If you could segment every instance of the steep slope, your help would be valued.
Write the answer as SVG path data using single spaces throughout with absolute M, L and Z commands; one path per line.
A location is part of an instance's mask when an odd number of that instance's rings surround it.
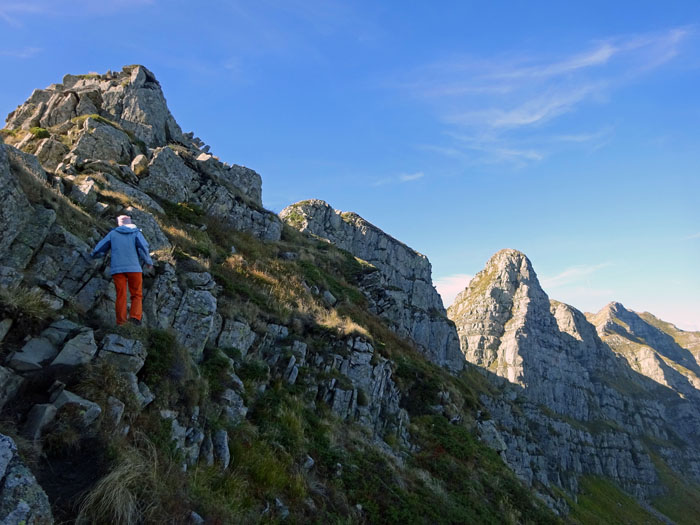
M 154 75 L 140 65 L 116 73 L 66 77 L 63 83 L 36 93 L 9 117 L 0 150 L 0 337 L 0 519 L 9 524 L 51 522 L 46 500 L 58 523 L 234 523 L 278 522 L 437 523 L 556 523 L 560 521 L 484 442 L 491 426 L 476 420 L 485 410 L 476 392 L 492 389 L 471 369 L 458 376 L 426 360 L 409 338 L 386 316 L 378 316 L 374 297 L 382 297 L 382 271 L 325 241 L 297 232 L 260 207 L 260 177 L 249 169 L 222 163 L 173 121 Z M 144 277 L 144 318 L 141 326 L 114 327 L 114 293 L 105 261 L 92 261 L 86 254 L 124 212 L 131 215 L 151 244 L 156 271 Z M 455 332 L 440 310 L 435 321 L 425 321 L 425 307 L 435 304 L 427 261 L 405 247 L 407 264 L 415 264 L 415 288 L 386 290 L 401 297 L 417 325 Z M 552 502 L 557 495 L 543 487 L 542 497 Z
M 469 361 L 509 381 L 503 386 L 515 396 L 523 397 L 519 411 L 500 398 L 484 399 L 503 436 L 505 457 L 523 479 L 575 489 L 579 475 L 606 475 L 636 497 L 649 498 L 665 491 L 653 462 L 660 455 L 682 475 L 700 482 L 700 450 L 696 438 L 700 425 L 700 407 L 684 384 L 681 389 L 667 382 L 662 386 L 632 368 L 598 336 L 596 329 L 581 312 L 569 306 L 549 299 L 541 288 L 530 262 L 525 255 L 514 250 L 504 250 L 494 255 L 448 310 L 448 316 L 455 321 L 463 351 Z M 692 367 L 689 354 L 659 331 L 633 323 L 637 336 L 645 335 L 663 347 L 666 354 Z M 604 321 L 604 326 L 620 331 L 617 322 Z
M 464 359 L 460 352 L 454 326 L 447 318 L 440 297 L 432 283 L 430 263 L 427 258 L 392 237 L 354 213 L 335 210 L 325 202 L 318 200 L 308 200 L 288 206 L 279 215 L 288 224 L 302 232 L 310 233 L 327 241 L 376 267 L 380 272 L 369 275 L 362 284 L 363 291 L 370 302 L 370 310 L 390 321 L 394 330 L 400 335 L 412 339 L 429 359 L 439 365 L 460 371 L 464 365 Z

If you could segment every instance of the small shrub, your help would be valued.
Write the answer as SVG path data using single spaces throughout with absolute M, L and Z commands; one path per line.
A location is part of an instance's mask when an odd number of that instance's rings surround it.
M 50 135 L 49 131 L 44 128 L 38 127 L 32 127 L 29 131 L 33 136 L 34 138 L 41 139 L 48 138 L 51 136 Z
M 264 361 L 256 359 L 248 359 L 241 364 L 241 366 L 237 368 L 236 373 L 242 380 L 257 381 L 262 381 L 267 379 L 269 372 L 269 367 Z

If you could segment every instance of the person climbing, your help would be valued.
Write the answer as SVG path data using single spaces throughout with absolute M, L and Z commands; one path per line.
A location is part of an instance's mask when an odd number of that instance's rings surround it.
M 131 304 L 129 312 L 129 321 L 137 325 L 141 325 L 142 313 L 142 271 L 141 261 L 145 262 L 145 267 L 149 270 L 153 268 L 153 262 L 149 253 L 149 245 L 141 232 L 127 215 L 120 215 L 117 219 L 118 226 L 107 234 L 96 246 L 90 254 L 92 258 L 104 257 L 110 249 L 112 250 L 110 269 L 116 290 L 116 301 L 115 305 L 117 326 L 127 323 L 127 284 L 131 298 Z

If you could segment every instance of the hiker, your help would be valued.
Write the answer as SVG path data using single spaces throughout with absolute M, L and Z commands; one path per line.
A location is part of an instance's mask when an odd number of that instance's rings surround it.
M 141 232 L 127 215 L 120 215 L 117 219 L 118 227 L 110 231 L 97 245 L 91 253 L 92 258 L 102 257 L 111 249 L 112 251 L 110 269 L 116 290 L 116 325 L 124 325 L 127 321 L 127 284 L 132 302 L 129 313 L 129 321 L 137 325 L 141 325 L 142 311 L 142 270 L 141 261 L 145 262 L 145 267 L 149 270 L 153 268 L 153 262 L 149 254 L 149 245 Z

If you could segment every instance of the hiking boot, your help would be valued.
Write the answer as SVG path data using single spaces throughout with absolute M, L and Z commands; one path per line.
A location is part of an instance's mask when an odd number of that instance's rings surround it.
M 129 322 L 134 325 L 139 326 L 141 325 L 141 320 L 136 318 L 131 318 L 130 317 Z

